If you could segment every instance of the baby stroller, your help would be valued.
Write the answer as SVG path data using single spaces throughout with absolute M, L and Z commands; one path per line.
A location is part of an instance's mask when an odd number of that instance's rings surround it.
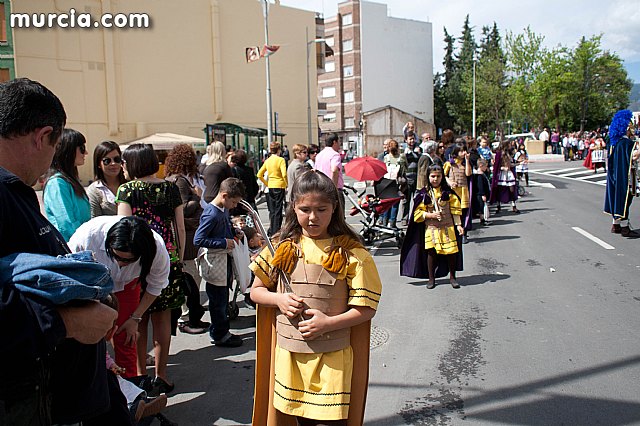
M 376 241 L 381 241 L 387 239 L 395 239 L 397 247 L 401 249 L 405 236 L 405 232 L 395 227 L 378 224 L 380 216 L 405 197 L 398 195 L 398 186 L 395 180 L 385 179 L 383 178 L 375 183 L 374 188 L 374 194 L 366 194 L 366 188 L 360 193 L 353 187 L 348 185 L 344 185 L 343 191 L 346 198 L 348 198 L 353 207 L 350 211 L 350 216 L 361 215 L 360 223 L 363 225 L 360 233 L 366 244 L 372 244 Z

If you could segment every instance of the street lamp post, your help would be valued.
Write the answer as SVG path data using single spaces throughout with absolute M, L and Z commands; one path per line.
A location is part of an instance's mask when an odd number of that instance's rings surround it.
M 266 92 L 267 114 L 267 147 L 273 140 L 272 111 L 272 103 L 270 83 L 270 60 L 269 55 L 265 55 L 266 71 Z M 263 0 L 264 34 L 265 32 L 265 45 L 269 47 L 268 22 L 268 0 Z
M 325 39 L 316 39 L 309 41 L 308 30 L 308 26 L 306 29 L 306 63 L 307 85 L 307 115 L 308 145 L 312 145 L 312 138 L 311 115 L 311 107 L 310 84 L 310 79 L 309 75 L 310 67 L 310 47 L 316 43 L 320 43 L 325 41 Z

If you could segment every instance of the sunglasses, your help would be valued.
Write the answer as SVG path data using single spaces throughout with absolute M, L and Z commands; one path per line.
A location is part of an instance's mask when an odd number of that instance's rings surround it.
M 119 156 L 117 156 L 113 158 L 114 159 L 106 157 L 101 160 L 103 165 L 107 166 L 111 164 L 112 162 L 116 164 L 121 164 L 123 161 L 121 157 Z
M 136 262 L 140 257 L 141 256 L 137 256 L 132 258 L 124 258 L 114 253 L 112 248 L 110 255 L 116 261 L 121 262 L 126 264 L 130 264 Z
M 79 148 L 81 154 L 86 154 L 87 152 L 86 147 L 85 145 L 81 145 L 77 147 Z

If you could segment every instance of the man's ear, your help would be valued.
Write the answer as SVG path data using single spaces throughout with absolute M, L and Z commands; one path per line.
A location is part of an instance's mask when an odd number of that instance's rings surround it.
M 50 138 L 53 131 L 53 126 L 45 126 L 34 130 L 34 138 L 36 146 L 40 151 L 44 144 L 51 144 Z M 56 141 L 52 144 L 55 145 Z

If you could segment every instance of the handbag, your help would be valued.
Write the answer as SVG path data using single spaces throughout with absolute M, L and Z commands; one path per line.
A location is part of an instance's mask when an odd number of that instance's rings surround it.
M 484 220 L 488 220 L 490 216 L 490 214 L 489 207 L 487 202 L 484 202 L 483 211 Z
M 227 259 L 230 251 L 227 249 L 213 249 L 201 247 L 195 260 L 200 276 L 208 283 L 217 286 L 227 286 Z

